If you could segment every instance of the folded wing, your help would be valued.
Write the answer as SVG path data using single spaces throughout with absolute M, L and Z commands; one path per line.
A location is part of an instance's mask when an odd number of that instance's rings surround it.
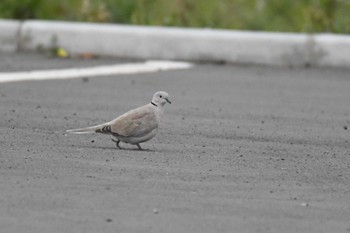
M 128 112 L 114 120 L 109 123 L 111 133 L 114 134 L 119 135 L 123 137 L 140 137 L 145 135 L 151 132 L 158 127 L 158 122 L 154 112 L 149 108 L 145 106 L 138 108 Z

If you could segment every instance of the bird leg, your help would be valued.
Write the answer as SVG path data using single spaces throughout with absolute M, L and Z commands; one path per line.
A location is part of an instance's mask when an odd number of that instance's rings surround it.
M 119 149 L 123 149 L 119 146 L 120 140 L 115 140 L 112 138 L 111 140 L 116 143 L 116 147 Z M 141 144 L 136 144 L 139 150 L 143 150 L 140 145 Z
M 136 144 L 139 150 L 142 150 L 141 146 L 139 145 L 141 144 Z
M 112 139 L 112 141 L 116 143 L 116 147 L 119 149 L 123 149 L 119 146 L 120 140 L 116 140 Z

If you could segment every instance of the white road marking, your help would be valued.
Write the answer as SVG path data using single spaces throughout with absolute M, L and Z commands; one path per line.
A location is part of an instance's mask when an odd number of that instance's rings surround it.
M 64 69 L 46 70 L 42 70 L 23 72 L 14 72 L 0 73 L 0 83 L 9 82 L 24 81 L 39 80 L 62 79 L 69 79 L 87 77 L 103 76 L 123 74 L 149 73 L 153 72 L 169 70 L 178 69 L 187 69 L 193 66 L 191 63 L 182 62 L 166 61 L 148 61 L 143 63 L 134 63 L 111 65 L 93 67 L 77 68 Z

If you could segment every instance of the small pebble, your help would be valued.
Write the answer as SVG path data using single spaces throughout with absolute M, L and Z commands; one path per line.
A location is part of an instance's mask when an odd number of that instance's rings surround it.
M 153 213 L 156 214 L 160 213 L 159 212 L 158 209 L 154 208 L 156 209 L 153 209 Z
M 301 203 L 301 207 L 302 206 L 306 207 L 309 206 L 309 204 L 304 202 L 305 203 Z
M 343 129 L 346 130 L 349 128 L 347 126 L 343 126 Z
M 106 218 L 106 222 L 112 222 L 112 219 L 108 218 L 107 220 Z

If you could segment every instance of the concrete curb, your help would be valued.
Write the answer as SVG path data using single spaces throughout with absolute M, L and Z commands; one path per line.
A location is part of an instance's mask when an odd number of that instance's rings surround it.
M 0 20 L 0 51 L 12 52 L 17 50 L 18 46 L 19 33 L 20 31 L 21 24 L 19 21 L 9 20 Z
M 312 35 L 304 34 L 236 31 L 204 29 L 192 29 L 122 25 L 108 24 L 78 23 L 28 20 L 22 23 L 14 21 L 0 21 L 0 30 L 6 33 L 1 33 L 0 40 L 0 50 L 13 50 L 15 44 L 17 50 L 27 50 L 32 51 L 41 48 L 46 49 L 54 47 L 63 47 L 72 54 L 77 54 L 88 52 L 100 55 L 130 58 L 153 59 L 164 59 L 194 61 L 222 62 L 248 64 L 295 66 L 317 66 L 350 67 L 350 36 L 343 35 L 323 34 Z

